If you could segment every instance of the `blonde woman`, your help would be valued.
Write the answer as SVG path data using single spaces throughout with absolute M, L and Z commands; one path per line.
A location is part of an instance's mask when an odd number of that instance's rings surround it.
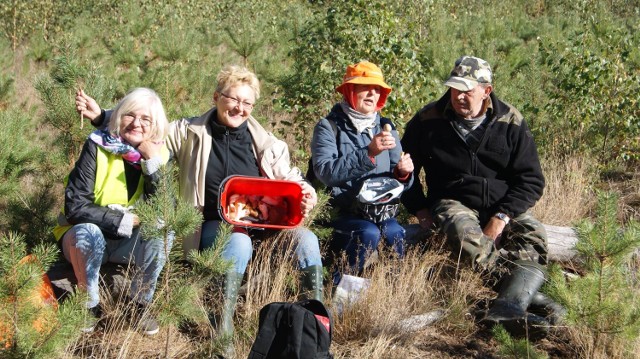
M 214 107 L 199 117 L 181 119 L 172 123 L 168 137 L 168 146 L 179 167 L 180 192 L 182 199 L 192 204 L 203 212 L 204 222 L 199 232 L 183 241 L 185 252 L 209 248 L 218 241 L 217 235 L 221 220 L 217 208 L 219 187 L 222 180 L 231 175 L 259 176 L 271 179 L 297 181 L 302 187 L 303 199 L 301 205 L 302 215 L 306 217 L 317 202 L 317 195 L 312 186 L 306 182 L 299 169 L 291 166 L 288 147 L 286 143 L 264 129 L 251 114 L 260 95 L 259 81 L 254 73 L 241 66 L 227 66 L 219 72 L 213 96 Z M 269 231 L 236 227 L 230 236 L 223 252 L 223 257 L 234 264 L 224 279 L 224 306 L 220 317 L 214 324 L 220 335 L 230 335 L 233 331 L 233 317 L 241 281 L 253 252 L 253 240 L 269 234 Z M 319 300 L 323 299 L 322 262 L 317 236 L 307 228 L 299 227 L 293 230 L 292 237 L 296 242 L 295 250 L 301 275 L 302 296 Z M 96 101 L 80 92 L 76 98 L 77 109 L 99 126 L 108 114 L 103 115 Z

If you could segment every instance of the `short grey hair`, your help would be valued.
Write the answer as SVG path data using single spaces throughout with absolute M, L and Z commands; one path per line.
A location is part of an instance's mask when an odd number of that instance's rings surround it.
M 135 88 L 128 93 L 114 108 L 108 128 L 110 133 L 115 136 L 119 135 L 122 117 L 126 114 L 141 110 L 149 113 L 152 121 L 150 129 L 151 132 L 149 140 L 154 141 L 160 141 L 164 140 L 167 134 L 169 125 L 161 99 L 156 92 L 148 88 Z

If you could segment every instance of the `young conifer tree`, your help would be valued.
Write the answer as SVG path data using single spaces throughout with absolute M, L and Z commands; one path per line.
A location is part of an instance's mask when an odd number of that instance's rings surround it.
M 0 176 L 0 205 L 3 209 L 0 219 L 0 231 L 5 232 L 14 231 L 24 234 L 29 248 L 42 241 L 49 235 L 53 217 L 50 213 L 54 201 L 51 183 L 56 162 L 55 155 L 40 147 L 42 137 L 34 135 L 34 128 L 38 128 L 23 109 L 14 109 L 0 113 Z M 25 186 L 25 179 L 29 180 L 29 185 Z
M 44 298 L 43 275 L 57 258 L 57 248 L 52 245 L 37 245 L 28 258 L 24 236 L 13 233 L 0 235 L 0 358 L 44 358 L 57 357 L 62 353 L 69 342 L 73 342 L 80 334 L 79 329 L 83 322 L 85 298 L 81 295 L 71 295 L 61 303 L 57 303 L 54 297 Z
M 36 80 L 34 85 L 45 107 L 44 122 L 54 127 L 57 131 L 57 137 L 54 143 L 66 154 L 70 168 L 75 162 L 76 156 L 80 153 L 81 148 L 89 133 L 93 130 L 93 126 L 85 126 L 85 120 L 76 112 L 74 94 L 79 89 L 90 89 L 90 93 L 99 103 L 107 104 L 113 100 L 107 97 L 113 96 L 113 87 L 110 81 L 99 75 L 94 69 L 80 63 L 75 49 L 70 44 L 57 49 L 61 52 L 54 60 L 54 64 L 49 73 L 39 76 Z
M 526 338 L 520 339 L 514 339 L 506 330 L 502 325 L 497 325 L 493 327 L 492 332 L 493 336 L 500 345 L 498 352 L 501 358 L 508 359 L 510 358 L 515 359 L 521 358 L 536 359 L 548 359 L 548 355 L 535 349 L 530 342 Z
M 148 224 L 141 227 L 143 237 L 152 240 L 162 240 L 164 245 L 165 253 L 168 259 L 163 270 L 162 277 L 158 284 L 154 304 L 157 309 L 159 322 L 164 326 L 168 326 L 169 330 L 166 342 L 165 354 L 169 355 L 169 347 L 171 340 L 171 326 L 176 326 L 185 320 L 194 321 L 201 319 L 206 319 L 200 305 L 203 291 L 212 276 L 219 275 L 225 271 L 228 264 L 221 257 L 223 243 L 210 250 L 190 255 L 190 259 L 192 263 L 189 267 L 182 265 L 183 261 L 182 240 L 185 236 L 192 234 L 202 222 L 202 215 L 196 208 L 180 199 L 178 190 L 177 169 L 170 163 L 160 169 L 160 180 L 157 185 L 155 194 L 142 204 L 138 206 L 136 211 L 142 223 Z M 172 249 L 169 248 L 170 237 L 174 237 Z M 221 238 L 227 238 L 225 234 L 221 232 Z
M 638 298 L 639 288 L 637 280 L 637 269 L 629 266 L 631 255 L 640 245 L 640 227 L 637 222 L 628 223 L 625 228 L 620 226 L 617 219 L 617 195 L 610 193 L 598 193 L 597 215 L 596 221 L 584 220 L 576 227 L 579 241 L 575 247 L 584 263 L 585 275 L 567 282 L 559 269 L 554 267 L 551 272 L 551 279 L 546 288 L 549 294 L 566 307 L 568 311 L 566 319 L 568 323 L 576 326 L 579 331 L 589 333 L 589 342 L 584 345 L 585 357 L 611 357 L 610 349 L 622 347 L 616 344 L 628 343 L 638 339 L 640 332 L 640 302 Z

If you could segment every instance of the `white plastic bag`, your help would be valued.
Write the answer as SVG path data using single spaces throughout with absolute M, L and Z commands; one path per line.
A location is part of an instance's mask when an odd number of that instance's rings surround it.
M 341 315 L 344 311 L 346 309 L 358 301 L 363 295 L 365 291 L 369 288 L 371 280 L 369 279 L 348 275 L 342 275 L 342 278 L 337 286 L 333 298 L 332 303 L 336 315 Z

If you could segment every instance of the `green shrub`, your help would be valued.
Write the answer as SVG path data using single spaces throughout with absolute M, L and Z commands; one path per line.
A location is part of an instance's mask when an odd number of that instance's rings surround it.
M 40 292 L 42 277 L 56 259 L 58 250 L 52 245 L 35 247 L 31 253 L 33 261 L 22 261 L 27 254 L 24 236 L 11 232 L 7 234 L 0 233 L 0 304 L 0 358 L 43 358 L 60 357 L 68 343 L 79 337 L 84 313 L 83 298 L 78 295 L 71 295 L 62 303 L 56 307 L 54 303 L 43 304 Z
M 567 135 L 564 141 L 556 143 L 557 149 L 565 153 L 575 153 L 586 152 L 594 155 L 604 164 L 615 162 L 640 159 L 640 144 L 637 140 L 640 135 L 640 71 L 629 66 L 628 61 L 632 48 L 638 46 L 631 41 L 631 35 L 621 33 L 622 29 L 608 30 L 604 36 L 598 37 L 596 28 L 604 25 L 593 23 L 595 33 L 578 35 L 565 48 L 565 43 L 555 44 L 546 44 L 543 48 L 543 58 L 556 76 L 549 87 L 548 115 L 555 120 L 545 126 Z
M 617 213 L 618 196 L 611 193 L 599 193 L 598 198 L 597 218 L 593 221 L 584 219 L 576 228 L 579 240 L 575 247 L 579 255 L 584 262 L 585 274 L 567 282 L 558 267 L 554 266 L 550 274 L 550 281 L 546 286 L 547 292 L 569 310 L 566 319 L 569 324 L 590 334 L 587 345 L 582 348 L 584 357 L 595 357 L 599 355 L 612 358 L 619 348 L 609 343 L 618 341 L 627 342 L 637 339 L 640 334 L 640 305 L 637 299 L 637 284 L 631 280 L 635 275 L 627 264 L 633 251 L 640 247 L 640 226 L 636 221 L 622 227 L 618 224 Z
M 281 84 L 279 102 L 283 107 L 294 112 L 295 118 L 293 122 L 284 124 L 288 133 L 295 132 L 299 148 L 308 148 L 310 130 L 322 116 L 327 114 L 332 105 L 340 100 L 334 89 L 341 83 L 347 65 L 363 60 L 367 60 L 379 65 L 385 75 L 385 81 L 393 87 L 386 106 L 382 111 L 385 116 L 389 117 L 401 128 L 413 114 L 417 105 L 422 100 L 421 88 L 426 79 L 422 64 L 418 59 L 418 51 L 412 24 L 405 22 L 396 15 L 398 9 L 384 1 L 351 1 L 341 0 L 331 2 L 326 6 L 316 5 L 315 14 L 304 26 L 294 40 L 291 56 L 293 63 L 291 74 L 282 79 Z
M 28 115 L 18 111 L 4 111 L 0 113 L 0 143 L 0 198 L 10 198 L 21 186 L 20 179 L 28 174 L 32 174 L 37 168 L 37 163 L 43 154 L 39 148 L 33 146 L 27 136 L 33 130 L 33 125 L 29 119 Z

